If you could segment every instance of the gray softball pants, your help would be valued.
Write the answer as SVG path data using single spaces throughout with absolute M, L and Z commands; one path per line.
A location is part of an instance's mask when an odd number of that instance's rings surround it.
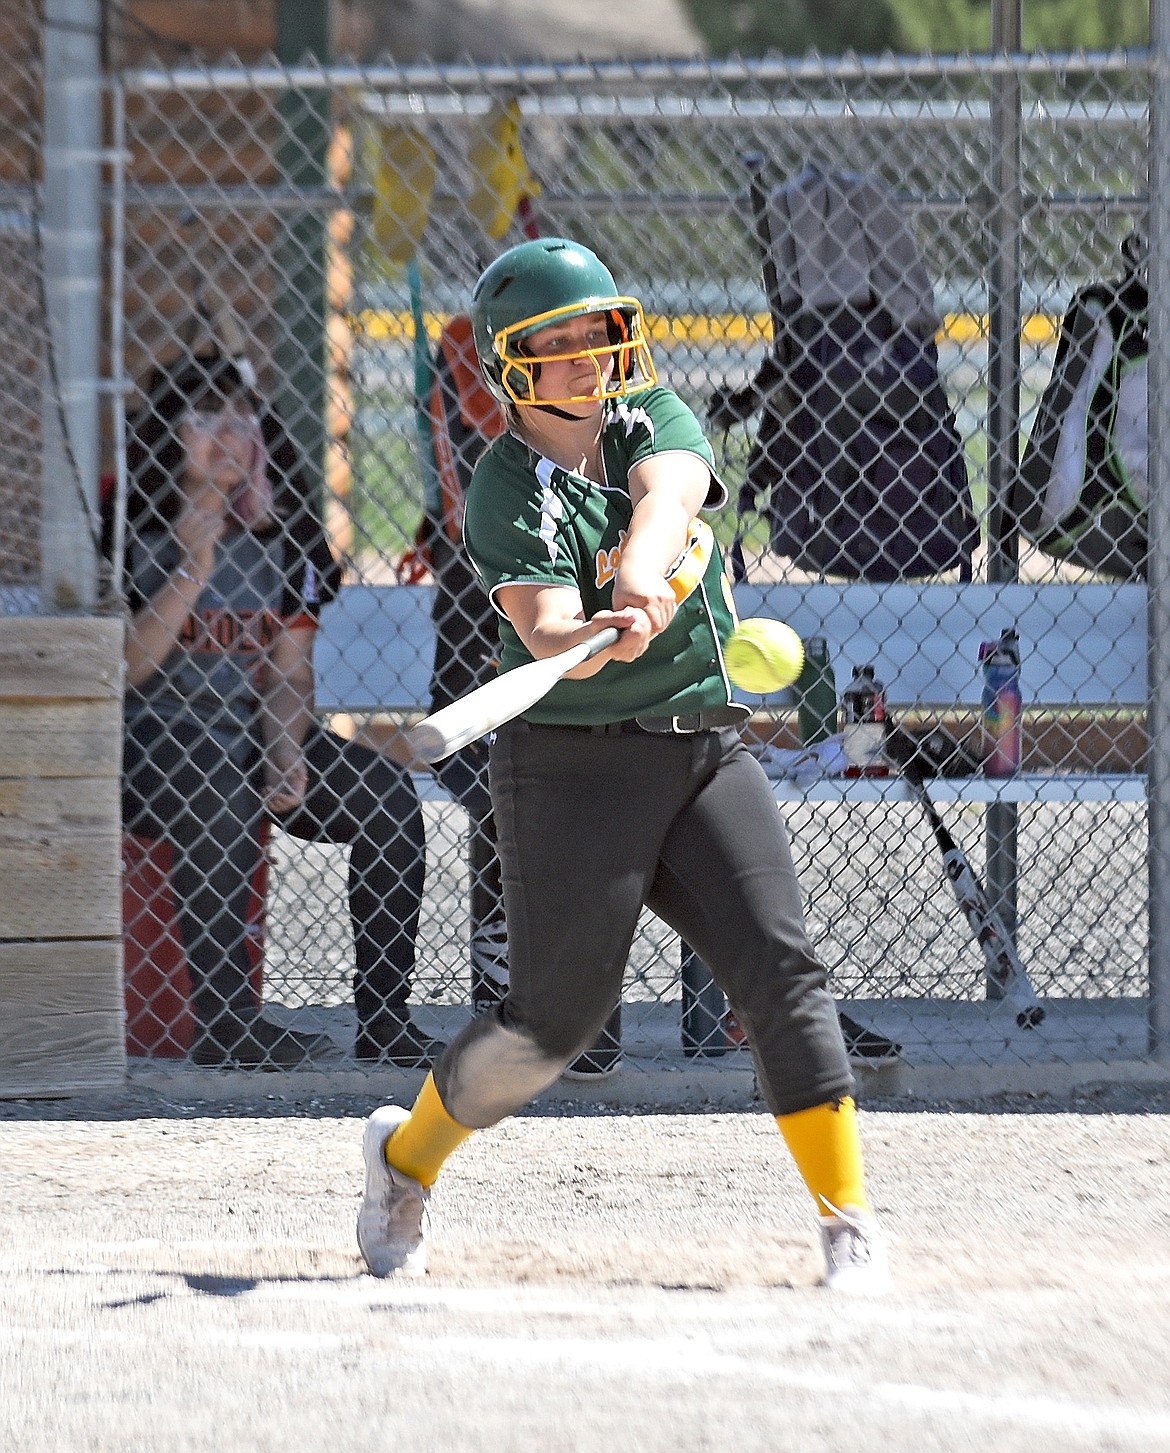
M 497 1123 L 547 1087 L 598 1034 L 618 998 L 640 911 L 646 905 L 695 949 L 731 1002 L 745 1027 L 763 1096 L 773 1115 L 797 1112 L 853 1093 L 853 1081 L 826 973 L 810 945 L 786 832 L 765 774 L 732 727 L 680 736 L 539 726 L 516 720 L 499 730 L 491 749 L 490 780 L 498 834 L 510 948 L 511 987 L 499 1010 L 474 1020 L 452 1041 L 435 1066 L 435 1082 L 449 1115 L 474 1129 Z

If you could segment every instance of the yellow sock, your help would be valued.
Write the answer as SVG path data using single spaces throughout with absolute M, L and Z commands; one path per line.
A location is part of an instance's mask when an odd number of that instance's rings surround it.
M 385 1151 L 387 1163 L 427 1187 L 433 1185 L 444 1162 L 455 1149 L 473 1134 L 473 1130 L 456 1122 L 445 1109 L 431 1073 L 428 1074 L 408 1118 L 387 1140 Z
M 795 1113 L 776 1117 L 777 1123 L 797 1166 L 823 1217 L 833 1215 L 833 1209 L 849 1205 L 868 1211 L 860 1137 L 854 1101 L 850 1096 Z

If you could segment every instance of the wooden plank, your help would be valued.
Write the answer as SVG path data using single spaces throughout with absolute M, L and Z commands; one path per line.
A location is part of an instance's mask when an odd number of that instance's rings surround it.
M 126 1073 L 123 1020 L 120 1015 L 95 1013 L 64 1016 L 23 1016 L 0 1023 L 0 1098 L 38 1097 L 77 1093 L 116 1086 L 124 1082 Z
M 0 939 L 120 937 L 120 802 L 117 778 L 0 779 Z
M 50 702 L 17 702 L 0 700 L 0 778 L 21 777 L 66 778 L 120 776 L 121 764 L 121 704 L 114 698 L 103 700 L 58 700 Z
M 118 942 L 81 942 L 69 943 L 0 944 L 0 1098 L 72 1093 L 117 1085 L 125 1079 L 124 1012 L 121 983 L 121 948 Z
M 30 938 L 117 938 L 121 933 L 119 856 L 120 836 L 112 833 L 103 839 L 79 844 L 56 843 L 43 846 L 34 854 L 0 849 L 0 880 L 5 884 L 0 908 L 0 941 Z
M 40 1015 L 54 1017 L 84 1012 L 119 1013 L 122 1009 L 121 941 L 92 940 L 64 942 L 0 942 L 0 1031 L 10 1016 Z
M 0 778 L 0 846 L 23 843 L 31 830 L 52 835 L 72 833 L 83 836 L 104 833 L 119 822 L 120 795 L 118 779 L 110 776 L 67 779 L 40 777 Z
M 120 698 L 122 688 L 124 621 L 115 617 L 0 617 L 0 700 L 102 699 Z
M 33 857 L 18 851 L 0 849 L 0 880 L 4 885 L 0 911 L 0 941 L 30 938 L 117 938 L 121 933 L 119 857 L 120 835 L 112 834 L 105 839 L 78 844 L 58 843 L 41 848 Z

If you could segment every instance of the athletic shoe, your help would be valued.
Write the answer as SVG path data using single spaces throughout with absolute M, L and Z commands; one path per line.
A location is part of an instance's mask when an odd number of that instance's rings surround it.
M 403 1021 L 384 1014 L 359 1027 L 355 1042 L 355 1056 L 361 1063 L 391 1065 L 402 1068 L 429 1069 L 445 1048 L 445 1043 L 429 1036 L 409 1019 Z
M 473 1010 L 477 1015 L 495 1008 L 506 996 L 509 979 L 507 926 L 497 919 L 473 926 L 470 941 L 470 979 Z
M 595 1046 L 581 1055 L 562 1071 L 562 1079 L 581 1082 L 600 1081 L 608 1079 L 620 1070 L 622 1063 L 621 1047 L 603 1046 Z
M 620 1003 L 614 1010 L 592 1046 L 576 1058 L 562 1073 L 563 1078 L 574 1081 L 601 1081 L 610 1078 L 621 1068 L 622 1060 L 621 1037 L 621 1008 Z
M 367 1119 L 363 1135 L 363 1154 L 365 1169 L 364 1197 L 357 1219 L 357 1241 L 368 1270 L 375 1277 L 421 1277 L 426 1274 L 427 1252 L 423 1221 L 430 1195 L 430 1190 L 388 1164 L 385 1158 L 385 1147 L 391 1135 L 409 1116 L 403 1107 L 388 1105 L 379 1108 Z
M 197 1030 L 190 1057 L 193 1063 L 202 1067 L 277 1070 L 295 1068 L 334 1049 L 333 1041 L 328 1035 L 302 1033 L 276 1024 L 260 1016 L 250 1021 L 224 1016 L 209 1028 Z
M 819 1221 L 826 1264 L 825 1286 L 831 1291 L 848 1295 L 865 1296 L 886 1294 L 893 1290 L 884 1239 L 873 1213 L 852 1206 L 833 1208 L 834 1214 Z
M 868 1067 L 875 1068 L 898 1061 L 902 1054 L 902 1045 L 866 1027 L 839 1011 L 838 1016 L 845 1042 L 848 1058 L 860 1061 Z

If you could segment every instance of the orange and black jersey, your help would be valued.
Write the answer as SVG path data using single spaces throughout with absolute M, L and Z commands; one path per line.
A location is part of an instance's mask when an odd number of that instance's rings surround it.
M 227 532 L 217 544 L 215 566 L 175 646 L 160 668 L 141 685 L 126 689 L 126 718 L 128 728 L 147 716 L 173 724 L 186 722 L 226 734 L 248 734 L 256 708 L 255 671 L 281 629 L 315 625 L 331 587 L 332 558 L 323 539 L 312 555 L 305 551 L 282 524 L 260 533 L 237 530 Z M 142 608 L 161 587 L 179 563 L 179 550 L 169 530 L 150 530 L 131 539 L 128 550 L 129 592 L 133 608 Z

